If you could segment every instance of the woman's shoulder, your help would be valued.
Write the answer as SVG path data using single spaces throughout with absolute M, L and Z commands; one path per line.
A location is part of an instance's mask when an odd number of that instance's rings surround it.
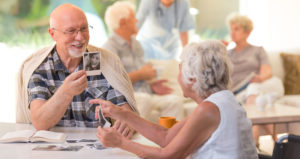
M 213 103 L 209 101 L 204 101 L 200 103 L 199 103 L 197 107 L 196 107 L 194 111 L 194 115 L 199 117 L 200 118 L 204 118 L 206 120 L 210 120 L 215 121 L 216 119 L 220 119 L 220 113 L 219 109 L 216 104 Z

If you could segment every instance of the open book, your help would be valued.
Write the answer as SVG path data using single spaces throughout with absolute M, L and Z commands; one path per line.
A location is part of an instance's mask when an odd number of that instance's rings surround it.
M 239 83 L 232 88 L 232 92 L 235 94 L 237 94 L 246 88 L 250 82 L 253 77 L 255 77 L 256 74 L 253 72 L 251 73 L 247 76 Z
M 9 132 L 5 134 L 0 138 L 0 142 L 64 142 L 66 138 L 66 135 L 63 133 L 54 132 L 42 130 L 38 131 L 30 130 L 20 130 L 22 131 Z

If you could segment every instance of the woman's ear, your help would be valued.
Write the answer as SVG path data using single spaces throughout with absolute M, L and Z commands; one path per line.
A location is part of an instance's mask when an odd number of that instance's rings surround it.
M 187 85 L 193 86 L 196 81 L 196 78 L 189 78 L 189 81 L 192 82 Z

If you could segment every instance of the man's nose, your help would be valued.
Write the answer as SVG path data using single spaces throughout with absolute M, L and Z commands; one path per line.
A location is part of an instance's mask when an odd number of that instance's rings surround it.
M 82 32 L 83 31 L 77 30 L 75 34 L 75 38 L 76 40 L 80 40 L 84 39 L 84 36 Z

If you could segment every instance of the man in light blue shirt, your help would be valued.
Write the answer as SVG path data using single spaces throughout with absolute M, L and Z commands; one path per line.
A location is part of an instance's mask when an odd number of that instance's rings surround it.
M 145 59 L 171 59 L 177 57 L 181 48 L 181 46 L 185 46 L 188 42 L 188 31 L 194 28 L 194 23 L 192 17 L 189 12 L 189 5 L 187 0 L 141 0 L 141 2 L 137 14 L 139 33 L 137 38 L 141 41 L 141 43 L 145 50 Z

